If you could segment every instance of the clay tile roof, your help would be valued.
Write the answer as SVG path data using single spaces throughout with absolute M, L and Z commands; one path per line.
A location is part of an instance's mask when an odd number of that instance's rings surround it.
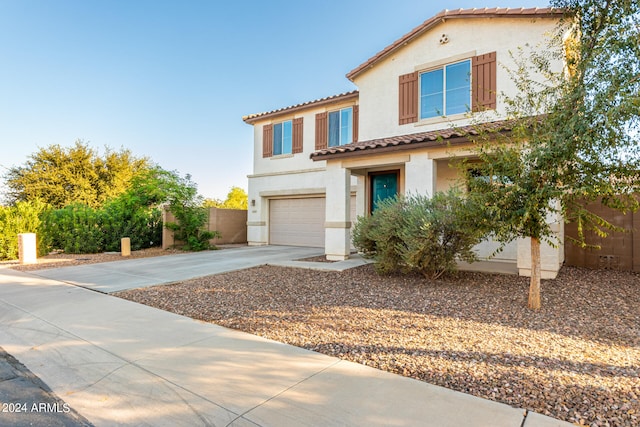
M 496 8 L 476 8 L 470 9 L 444 10 L 425 21 L 420 25 L 409 32 L 356 68 L 349 72 L 346 76 L 351 81 L 360 74 L 373 66 L 379 61 L 434 27 L 448 19 L 473 18 L 480 17 L 520 17 L 524 18 L 551 17 L 559 18 L 566 12 L 562 9 L 556 8 Z
M 485 123 L 478 125 L 471 125 L 455 128 L 450 128 L 383 138 L 356 142 L 340 146 L 331 147 L 314 152 L 309 156 L 314 160 L 324 160 L 328 158 L 332 158 L 372 154 L 385 151 L 391 151 L 427 147 L 432 147 L 449 143 L 464 143 L 469 142 L 469 137 L 479 135 L 484 132 L 507 132 L 511 130 L 511 126 L 508 121 L 502 120 L 498 121 Z
M 357 89 L 352 91 L 331 96 L 286 107 L 266 112 L 247 115 L 242 117 L 243 121 L 250 124 L 257 120 L 284 113 L 310 107 L 314 107 L 322 105 L 358 97 L 359 93 Z

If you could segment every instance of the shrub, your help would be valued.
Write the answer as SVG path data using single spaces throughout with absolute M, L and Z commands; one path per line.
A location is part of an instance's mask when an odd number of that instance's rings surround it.
M 469 214 L 468 204 L 472 202 L 463 198 L 452 190 L 446 193 L 436 193 L 431 199 L 421 195 L 413 196 L 409 198 L 404 211 L 404 220 L 400 235 L 403 245 L 398 247 L 400 255 L 408 270 L 416 271 L 431 279 L 436 279 L 444 274 L 455 271 L 457 267 L 456 260 L 460 259 L 469 262 L 477 261 L 477 256 L 472 248 L 481 241 L 485 234 L 476 221 Z
M 104 237 L 101 225 L 101 212 L 86 205 L 76 204 L 64 208 L 51 211 L 43 216 L 43 232 L 51 239 L 51 243 L 54 248 L 61 249 L 68 253 L 96 253 L 104 250 Z
M 198 205 L 175 202 L 170 205 L 170 210 L 177 222 L 168 222 L 164 225 L 174 232 L 174 239 L 184 243 L 181 249 L 189 251 L 199 251 L 214 248 L 210 245 L 209 240 L 220 236 L 220 233 L 216 231 L 211 232 L 203 229 L 208 220 L 208 209 Z
M 162 239 L 162 214 L 160 208 L 140 205 L 125 197 L 121 196 L 106 205 L 101 212 L 101 220 L 104 239 L 104 250 L 109 251 L 119 251 L 122 237 L 129 237 L 131 240 L 131 250 L 138 250 L 147 248 L 158 245 Z
M 457 258 L 473 263 L 477 258 L 472 248 L 482 240 L 486 233 L 471 214 L 474 210 L 469 208 L 472 201 L 464 198 L 453 189 L 445 193 L 438 192 L 431 198 L 419 195 L 404 197 L 399 196 L 379 203 L 375 212 L 367 217 L 359 217 L 354 230 L 354 245 L 366 255 L 375 259 L 377 272 L 384 274 L 399 272 L 417 272 L 430 279 L 436 279 L 449 272 L 455 271 Z
M 375 269 L 382 274 L 388 274 L 402 271 L 404 265 L 401 255 L 404 243 L 401 236 L 401 232 L 404 221 L 405 200 L 401 195 L 378 202 L 376 211 L 372 215 L 358 218 L 353 233 L 354 246 L 366 255 L 376 260 Z

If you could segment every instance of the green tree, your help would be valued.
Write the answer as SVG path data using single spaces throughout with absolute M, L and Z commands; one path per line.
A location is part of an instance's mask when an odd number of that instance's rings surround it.
M 212 248 L 208 240 L 221 236 L 217 231 L 211 232 L 203 229 L 208 220 L 208 209 L 203 206 L 205 200 L 197 193 L 197 185 L 191 181 L 190 175 L 187 175 L 183 178 L 176 173 L 164 173 L 161 180 L 167 191 L 167 202 L 169 211 L 175 216 L 177 222 L 170 222 L 165 224 L 166 227 L 174 231 L 174 236 L 177 241 L 185 242 L 183 249 L 197 251 Z
M 10 168 L 4 177 L 9 203 L 39 199 L 55 208 L 59 208 L 78 203 L 93 207 L 97 207 L 127 190 L 131 181 L 135 176 L 149 167 L 148 159 L 134 157 L 129 150 L 114 151 L 108 148 L 102 157 L 87 144 L 77 140 L 74 145 L 66 148 L 59 145 L 51 145 L 32 154 L 24 165 Z
M 248 210 L 248 196 L 245 190 L 237 186 L 233 186 L 228 193 L 225 202 L 218 199 L 205 199 L 203 203 L 203 207 L 213 207 L 227 209 L 233 209 Z
M 208 219 L 207 209 L 203 206 L 204 200 L 198 193 L 197 186 L 191 179 L 189 174 L 182 178 L 176 171 L 168 171 L 156 166 L 134 178 L 132 186 L 126 194 L 133 204 L 151 206 L 161 206 L 168 209 L 176 218 L 175 222 L 167 222 L 164 226 L 174 231 L 175 239 L 185 243 L 184 250 L 201 250 L 210 248 L 209 240 L 219 236 L 218 232 L 210 232 L 203 229 Z
M 635 0 L 553 0 L 552 6 L 564 8 L 567 12 L 551 47 L 541 53 L 529 52 L 512 74 L 520 95 L 507 100 L 510 121 L 507 126 L 509 133 L 481 130 L 477 143 L 477 154 L 481 162 L 470 167 L 467 177 L 471 197 L 478 198 L 486 216 L 491 217 L 492 233 L 498 241 L 506 242 L 523 237 L 531 238 L 531 260 L 532 270 L 528 304 L 531 309 L 540 309 L 540 252 L 541 240 L 556 245 L 560 243 L 547 220 L 549 214 L 562 214 L 567 220 L 577 221 L 581 235 L 578 243 L 584 245 L 584 230 L 593 230 L 603 235 L 616 227 L 585 208 L 584 201 L 600 199 L 608 206 L 625 211 L 639 207 L 633 192 L 637 191 L 640 166 L 639 146 L 640 74 L 640 4 Z M 557 59 L 564 54 L 568 65 L 562 72 L 552 73 L 550 64 Z M 562 37 L 571 29 L 571 38 Z

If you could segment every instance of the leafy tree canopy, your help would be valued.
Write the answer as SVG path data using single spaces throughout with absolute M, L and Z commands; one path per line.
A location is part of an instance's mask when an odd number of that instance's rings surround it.
M 85 142 L 78 140 L 73 146 L 64 148 L 59 145 L 53 145 L 43 148 L 32 154 L 24 165 L 10 168 L 4 177 L 7 189 L 7 201 L 12 204 L 19 201 L 41 200 L 55 208 L 60 208 L 72 204 L 79 203 L 94 207 L 101 206 L 107 201 L 125 192 L 129 187 L 133 178 L 150 167 L 149 159 L 136 157 L 128 150 L 114 151 L 106 147 L 104 154 L 100 155 Z
M 485 214 L 492 218 L 492 231 L 497 240 L 505 242 L 522 237 L 531 237 L 532 274 L 529 306 L 533 308 L 540 308 L 540 239 L 558 245 L 558 237 L 549 221 L 549 214 L 562 214 L 566 219 L 578 222 L 581 242 L 584 246 L 584 230 L 591 229 L 603 235 L 614 226 L 585 208 L 585 201 L 600 199 L 607 205 L 622 210 L 637 209 L 639 203 L 634 194 L 639 188 L 640 154 L 640 4 L 635 0 L 553 0 L 552 6 L 564 8 L 567 12 L 550 47 L 538 47 L 513 53 L 518 66 L 509 72 L 519 91 L 517 96 L 505 99 L 510 120 L 508 133 L 483 131 L 477 145 L 477 154 L 481 162 L 466 166 L 467 182 L 473 196 L 480 198 Z M 566 59 L 564 70 L 553 66 Z
M 205 207 L 214 207 L 226 209 L 235 209 L 248 210 L 248 196 L 245 190 L 237 186 L 233 186 L 228 193 L 225 201 L 221 201 L 216 199 L 207 199 L 203 202 Z

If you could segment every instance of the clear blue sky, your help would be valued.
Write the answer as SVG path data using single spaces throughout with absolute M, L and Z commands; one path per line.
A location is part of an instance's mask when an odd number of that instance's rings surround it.
M 204 197 L 224 198 L 232 185 L 247 189 L 247 176 L 252 170 L 252 127 L 243 122 L 241 116 L 270 110 L 356 89 L 345 74 L 443 8 L 547 6 L 547 1 L 510 0 L 492 4 L 473 0 L 434 2 L 428 0 L 220 1 L 174 0 L 0 0 L 0 175 L 9 167 L 23 165 L 32 153 L 51 144 L 70 145 L 80 138 L 102 153 L 104 147 L 129 149 L 137 156 L 147 156 L 163 168 L 190 174 Z

